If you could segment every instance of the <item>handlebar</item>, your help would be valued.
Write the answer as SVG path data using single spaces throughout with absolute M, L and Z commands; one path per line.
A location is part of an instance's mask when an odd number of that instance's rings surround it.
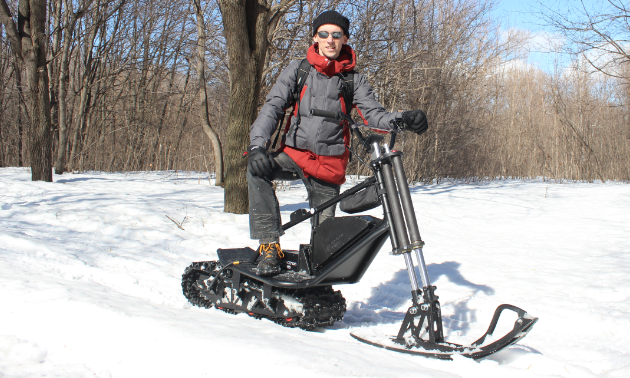
M 320 117 L 337 119 L 341 120 L 342 119 L 347 120 L 353 123 L 355 123 L 354 122 L 351 117 L 348 116 L 342 112 L 336 112 L 328 111 L 317 109 L 312 108 L 310 111 L 310 115 Z
M 318 109 L 310 108 L 310 115 L 315 116 L 334 119 L 339 120 L 343 120 L 348 122 L 352 131 L 359 141 L 361 145 L 363 145 L 367 152 L 370 154 L 372 147 L 369 143 L 368 144 L 359 129 L 358 126 L 363 124 L 356 123 L 351 117 L 346 114 L 342 112 L 335 112 Z M 392 150 L 395 144 L 396 138 L 397 130 L 390 131 L 391 136 L 389 145 L 389 149 Z

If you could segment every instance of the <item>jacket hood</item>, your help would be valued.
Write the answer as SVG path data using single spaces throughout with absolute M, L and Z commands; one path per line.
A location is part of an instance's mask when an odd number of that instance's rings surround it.
M 330 60 L 324 56 L 320 55 L 318 51 L 318 43 L 315 43 L 310 46 L 307 52 L 307 59 L 312 66 L 316 68 L 317 71 L 331 77 L 339 73 L 351 71 L 355 68 L 356 62 L 356 57 L 352 48 L 348 45 L 343 45 L 338 58 L 334 60 Z

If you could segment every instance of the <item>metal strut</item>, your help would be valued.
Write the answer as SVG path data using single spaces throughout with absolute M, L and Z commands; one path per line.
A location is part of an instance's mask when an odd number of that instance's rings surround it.
M 387 194 L 388 210 L 392 213 L 388 215 L 392 222 L 391 226 L 392 230 L 391 235 L 395 237 L 396 241 L 393 251 L 394 254 L 403 254 L 412 290 L 411 292 L 413 297 L 414 305 L 421 303 L 421 286 L 415 271 L 415 267 L 410 253 L 412 251 L 409 245 L 409 238 L 397 189 L 392 168 L 390 159 L 382 159 L 381 172 Z
M 424 243 L 421 238 L 402 160 L 402 153 L 397 151 L 391 152 L 385 147 L 385 155 L 379 157 L 382 163 L 382 176 L 387 192 L 388 207 L 391 212 L 392 226 L 391 234 L 396 236 L 398 248 L 394 248 L 393 254 L 403 254 L 412 290 L 413 304 L 408 310 L 395 341 L 405 344 L 404 336 L 409 330 L 414 338 L 419 339 L 423 331 L 427 333 L 429 343 L 435 343 L 444 342 L 440 304 L 435 293 L 436 287 L 431 285 L 423 253 Z M 412 253 L 417 257 L 420 278 L 416 273 Z

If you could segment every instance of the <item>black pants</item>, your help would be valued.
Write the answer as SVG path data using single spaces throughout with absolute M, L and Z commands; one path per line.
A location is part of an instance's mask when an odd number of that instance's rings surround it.
M 270 154 L 276 163 L 276 168 L 269 178 L 263 178 L 254 176 L 247 172 L 248 188 L 249 193 L 250 235 L 251 239 L 257 239 L 263 244 L 278 242 L 280 237 L 283 233 L 280 229 L 282 224 L 278 201 L 272 186 L 272 180 L 289 181 L 300 179 L 300 174 L 296 171 L 299 169 L 289 156 L 282 152 Z M 340 185 L 331 184 L 315 178 L 309 177 L 304 180 L 308 193 L 309 205 L 312 209 L 338 195 L 340 190 Z M 319 223 L 330 217 L 334 217 L 336 204 L 320 213 L 318 219 Z

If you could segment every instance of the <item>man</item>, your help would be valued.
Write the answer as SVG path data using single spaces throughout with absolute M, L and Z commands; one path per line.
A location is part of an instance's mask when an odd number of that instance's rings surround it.
M 346 96 L 343 90 L 348 88 L 347 73 L 353 72 L 356 63 L 355 53 L 348 44 L 350 21 L 336 11 L 325 11 L 313 21 L 313 43 L 308 50 L 306 58 L 310 64 L 301 77 L 308 74 L 303 81 L 302 93 L 293 94 L 302 66 L 299 61 L 292 62 L 279 76 L 250 131 L 250 145 L 248 149 L 248 181 L 250 216 L 250 237 L 260 241 L 259 253 L 264 256 L 258 265 L 258 274 L 263 275 L 272 275 L 280 272 L 280 263 L 283 254 L 279 244 L 281 223 L 279 205 L 272 186 L 272 180 L 293 180 L 302 178 L 307 188 L 310 207 L 315 207 L 338 195 L 340 187 L 345 181 L 345 174 L 349 156 L 350 131 L 343 122 L 309 115 L 311 108 L 337 112 L 342 111 L 349 114 L 352 109 L 346 109 Z M 396 118 L 401 119 L 411 131 L 422 134 L 428 126 L 425 114 L 421 110 L 389 113 L 375 99 L 373 91 L 361 73 L 352 73 L 352 105 L 359 113 L 373 128 L 387 130 L 391 127 L 389 122 Z M 294 107 L 280 150 L 274 153 L 269 153 L 270 140 L 283 113 L 290 105 Z M 319 223 L 334 215 L 336 206 L 331 206 L 319 215 Z

